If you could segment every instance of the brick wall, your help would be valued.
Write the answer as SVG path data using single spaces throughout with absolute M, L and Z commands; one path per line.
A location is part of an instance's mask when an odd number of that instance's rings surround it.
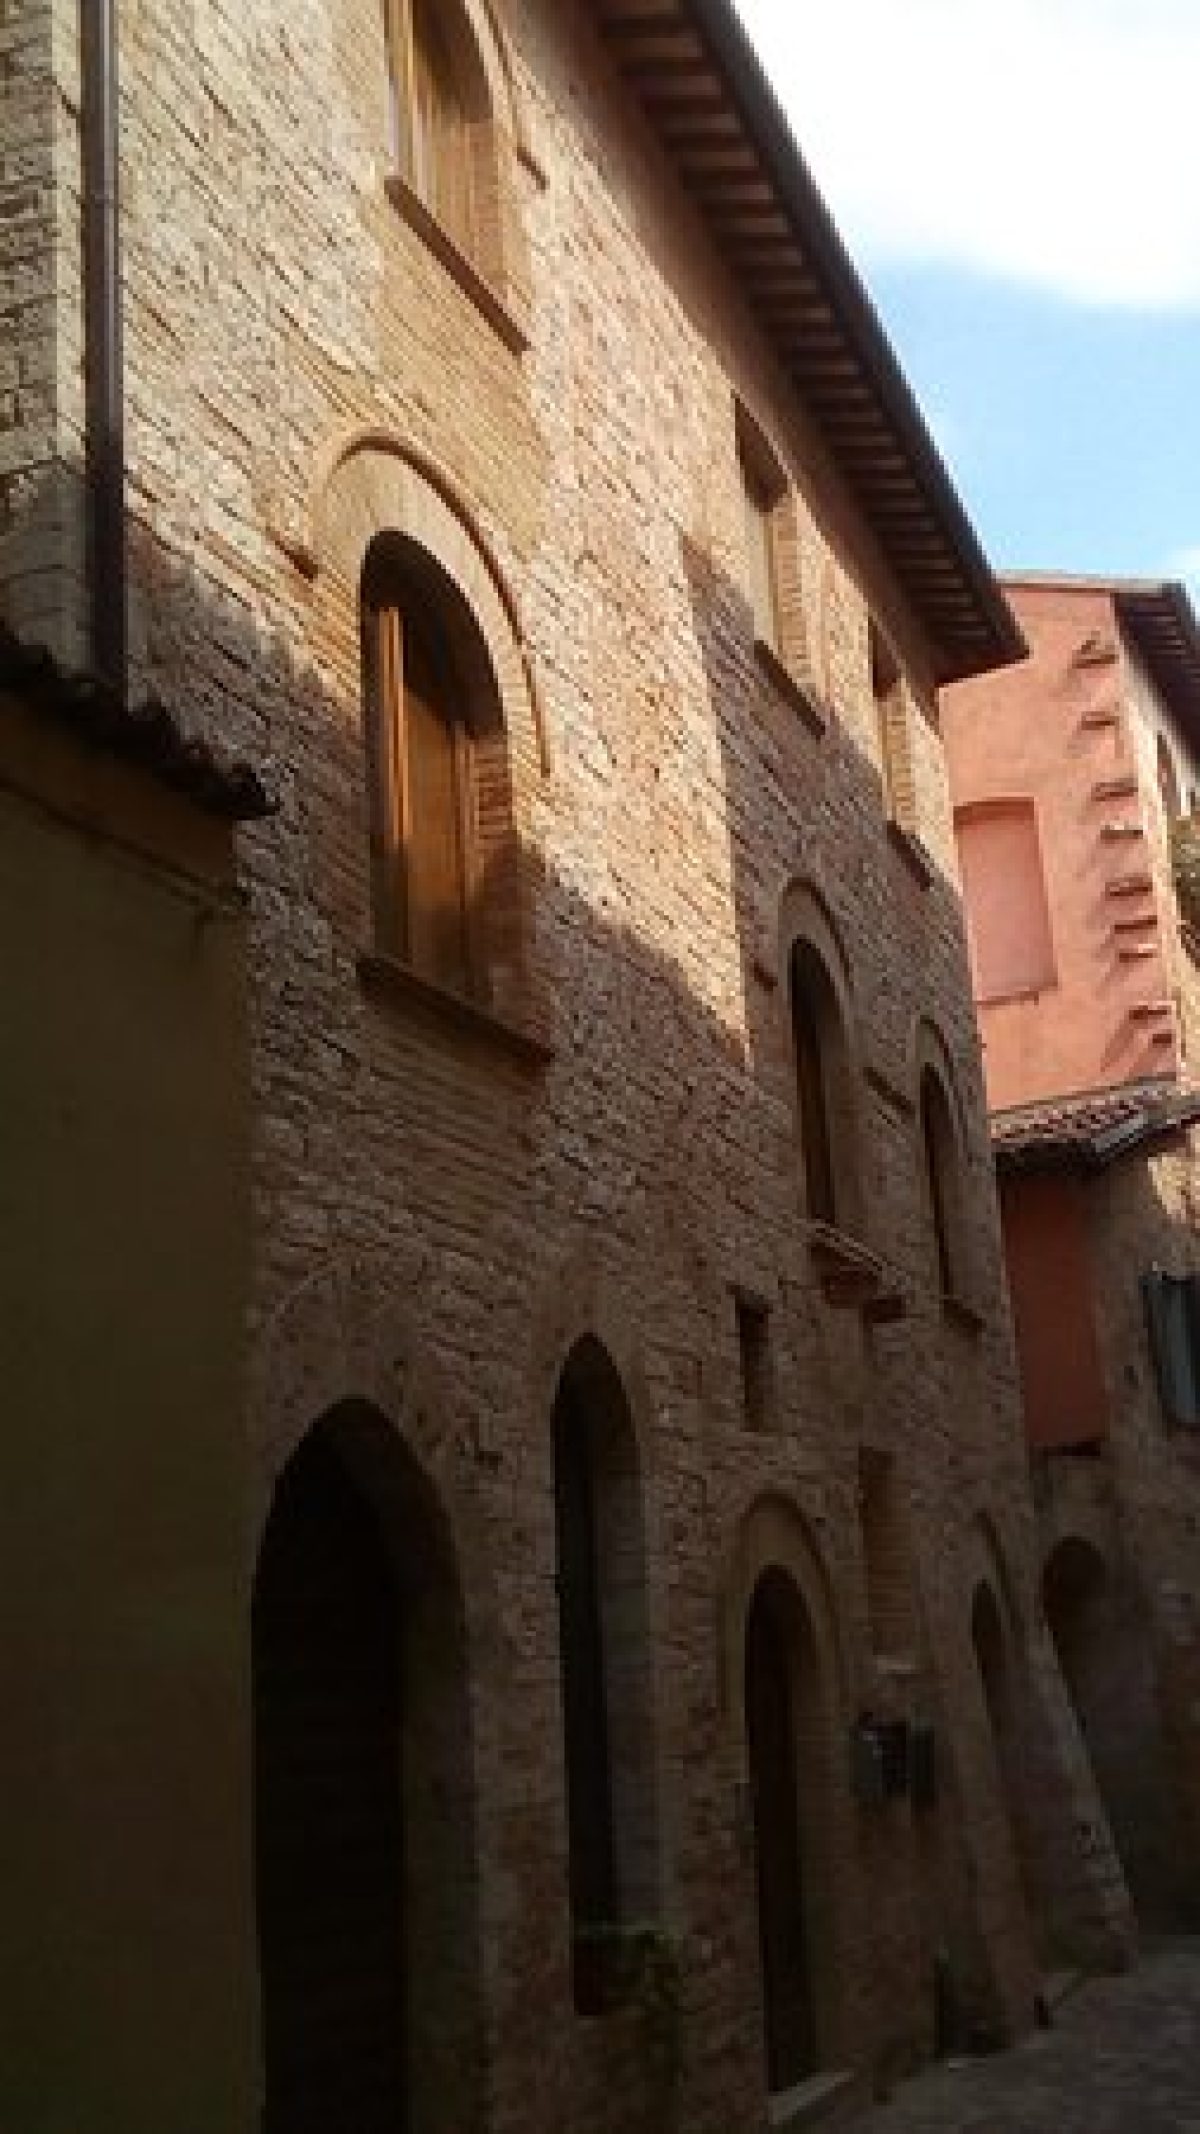
M 250 1448 L 261 1520 L 278 1471 L 317 1417 L 351 1396 L 387 1415 L 446 1506 L 463 1586 L 471 1685 L 478 1946 L 489 2123 L 498 2129 L 634 2127 L 652 2106 L 636 2011 L 591 2024 L 572 2015 L 549 1421 L 563 1361 L 584 1334 L 603 1342 L 622 1379 L 639 1439 L 656 1730 L 662 1919 L 681 1950 L 682 2117 L 701 2134 L 762 2121 L 761 2002 L 740 1669 L 752 1570 L 783 1559 L 822 1653 L 821 1727 L 830 1803 L 822 1840 L 821 2059 L 866 2067 L 929 2049 L 935 1948 L 948 1942 L 965 1986 L 1013 2023 L 1029 2017 L 1033 1961 L 992 1808 L 968 1615 L 980 1513 L 1001 1537 L 1015 1665 L 1033 1636 L 1035 1556 L 982 1088 L 926 646 L 834 471 L 610 73 L 583 5 L 515 7 L 505 47 L 470 0 L 497 104 L 499 201 L 511 235 L 500 331 L 386 195 L 383 41 L 375 0 L 146 0 L 123 11 L 134 669 L 211 732 L 269 764 L 282 809 L 241 843 L 253 957 L 256 1243 Z M 511 1006 L 552 1055 L 542 1068 L 499 1035 L 363 989 L 356 967 L 371 926 L 356 589 L 366 540 L 391 526 L 423 540 L 470 598 L 495 669 L 509 741 L 523 949 Z M 814 927 L 836 945 L 848 1022 L 855 1205 L 906 1316 L 876 1328 L 825 1301 L 803 1224 L 785 984 L 793 931 Z M 855 1806 L 846 1782 L 850 1722 L 885 1696 L 871 1648 L 857 1492 L 865 1443 L 890 1456 L 909 1531 L 918 1645 L 904 1709 L 936 1716 L 943 1781 L 934 1840 L 902 1802 L 883 1813 Z M 736 400 L 749 404 L 797 486 L 796 567 L 817 718 L 760 669 L 752 645 L 736 443 Z M 948 1312 L 936 1292 L 915 1113 L 923 1022 L 936 1030 L 960 1115 L 971 1311 Z M 917 826 L 934 864 L 929 882 L 886 834 L 867 638 L 873 608 L 906 667 Z M 752 1436 L 744 1425 L 734 1287 L 768 1304 L 776 1422 Z M 1029 1720 L 1044 1770 L 1058 1769 L 1060 1717 L 1046 1705 Z

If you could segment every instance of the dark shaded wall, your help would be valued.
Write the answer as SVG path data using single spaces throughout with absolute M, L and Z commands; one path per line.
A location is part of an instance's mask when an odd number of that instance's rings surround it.
M 163 2134 L 249 2125 L 252 2027 L 241 1363 L 246 1241 L 246 1101 L 241 922 L 229 893 L 230 833 L 126 769 L 83 753 L 0 698 L 0 960 L 4 973 L 4 1034 L 0 1054 L 0 1383 L 5 1391 L 0 1487 L 4 1755 L 0 1765 L 0 1866 L 5 1922 L 0 1959 L 0 2124 L 27 2134 Z

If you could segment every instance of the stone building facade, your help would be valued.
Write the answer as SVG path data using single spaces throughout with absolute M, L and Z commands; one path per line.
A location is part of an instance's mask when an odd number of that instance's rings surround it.
M 1044 1602 L 1139 1914 L 1150 1927 L 1195 1921 L 1200 1897 L 1200 1401 L 1200 1095 L 1195 1068 L 1200 985 L 1194 907 L 1175 880 L 1200 786 L 1200 630 L 1181 587 L 1047 578 L 1012 582 L 1009 592 L 1032 649 L 1025 666 L 948 692 L 944 720 L 1000 1178 L 1001 1210 L 1039 1512 Z
M 280 807 L 238 838 L 251 958 L 254 1224 L 243 1603 L 254 1706 L 255 1821 L 243 1927 L 258 1940 L 255 2079 L 273 2134 L 319 2123 L 455 2134 L 765 2126 L 768 2094 L 840 2102 L 933 2050 L 958 2019 L 1003 2032 L 1031 2021 L 1043 1962 L 1128 1947 L 1125 1890 L 1041 1613 L 1014 1353 L 936 701 L 939 686 L 1015 657 L 1020 643 L 884 340 L 725 0 L 519 0 L 130 0 L 120 13 L 132 679 L 262 766 Z M 4 88 L 26 131 L 0 175 L 16 252 L 17 377 L 5 403 L 0 597 L 16 626 L 81 652 L 78 78 L 72 10 L 27 5 Z M 245 2024 L 229 1984 L 225 2122 L 244 2125 Z M 216 2122 L 181 2094 L 175 2134 Z M 132 2076 L 121 2132 L 149 2125 Z M 136 2070 L 139 1998 L 122 2015 Z

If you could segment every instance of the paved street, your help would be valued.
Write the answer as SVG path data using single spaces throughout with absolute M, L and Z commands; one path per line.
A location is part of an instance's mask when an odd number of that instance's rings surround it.
M 1052 2031 L 1038 2034 L 1007 2055 L 941 2071 L 905 2086 L 891 2104 L 862 2120 L 863 2134 L 1200 2134 L 1200 1941 L 1147 1956 L 1133 1975 L 1088 1985 L 1058 2009 Z

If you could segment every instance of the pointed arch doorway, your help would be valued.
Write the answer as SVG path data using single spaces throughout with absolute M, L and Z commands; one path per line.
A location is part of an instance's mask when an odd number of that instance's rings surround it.
M 791 2089 L 818 2070 L 820 2063 L 813 1957 L 812 1819 L 819 1802 L 810 1753 L 820 1727 L 818 1662 L 811 1627 L 799 1590 L 783 1570 L 771 1567 L 761 1575 L 750 1602 L 745 1635 L 745 1722 L 754 1830 L 768 2088 L 774 2094 Z
M 446 1525 L 432 1488 L 385 1420 L 369 1409 L 339 1409 L 310 1432 L 279 1477 L 262 1541 L 253 1594 L 254 1852 L 262 2018 L 263 2134 L 416 2134 L 452 2134 L 473 2120 L 474 1874 L 472 1766 L 463 1612 Z

